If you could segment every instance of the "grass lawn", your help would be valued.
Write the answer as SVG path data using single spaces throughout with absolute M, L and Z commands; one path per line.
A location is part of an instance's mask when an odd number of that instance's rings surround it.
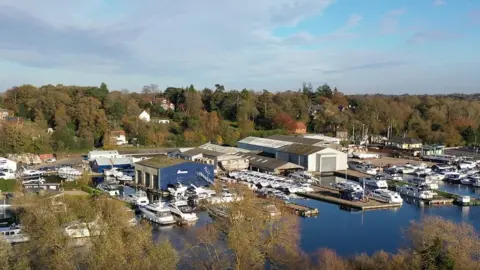
M 0 180 L 0 191 L 5 192 L 12 192 L 16 190 L 18 186 L 17 185 L 17 180 Z

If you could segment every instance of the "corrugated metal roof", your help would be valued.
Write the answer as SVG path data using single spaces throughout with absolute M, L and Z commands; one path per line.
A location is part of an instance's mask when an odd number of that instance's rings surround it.
M 218 152 L 200 148 L 195 148 L 181 153 L 182 156 L 188 156 L 190 157 L 195 156 L 201 154 L 211 156 L 215 156 L 215 157 L 219 156 L 226 155 L 225 153 Z
M 248 137 L 239 141 L 239 143 L 243 143 L 248 144 L 265 147 L 274 148 L 280 148 L 284 146 L 292 144 L 292 142 L 283 141 L 266 138 L 252 137 Z
M 323 150 L 327 148 L 325 147 L 313 146 L 309 145 L 297 144 L 293 144 L 281 148 L 279 151 L 284 152 L 300 155 L 309 155 Z
M 210 143 L 207 143 L 200 146 L 198 147 L 200 148 L 213 151 L 219 152 L 227 154 L 234 154 L 240 152 L 250 152 L 249 150 L 233 147 L 222 146 Z
M 110 158 L 102 157 L 98 157 L 93 161 L 99 166 L 107 166 L 120 165 L 133 164 L 133 159 L 131 158 Z
M 294 168 L 303 169 L 303 167 L 296 164 L 285 161 L 279 160 L 273 158 L 265 157 L 257 155 L 250 153 L 238 153 L 234 155 L 239 157 L 246 158 L 249 160 L 250 166 L 262 169 L 272 170 L 290 169 Z
M 299 136 L 292 136 L 277 134 L 275 135 L 270 136 L 267 138 L 271 139 L 296 143 L 309 145 L 313 145 L 325 141 L 320 139 L 307 138 Z
M 187 162 L 189 162 L 185 160 L 176 158 L 170 158 L 166 156 L 162 156 L 160 157 L 156 157 L 138 162 L 137 164 L 149 167 L 158 169 Z

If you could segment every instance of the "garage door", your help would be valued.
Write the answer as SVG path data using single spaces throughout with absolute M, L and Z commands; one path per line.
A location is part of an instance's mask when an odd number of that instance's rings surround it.
M 331 172 L 336 170 L 336 157 L 322 157 L 321 160 L 321 172 Z

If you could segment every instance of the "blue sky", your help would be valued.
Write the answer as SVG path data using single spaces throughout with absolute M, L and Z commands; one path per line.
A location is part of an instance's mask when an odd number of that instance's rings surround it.
M 143 85 L 155 83 L 161 87 L 194 85 L 198 88 L 211 87 L 217 83 L 224 84 L 227 89 L 266 89 L 274 91 L 299 88 L 304 80 L 316 85 L 327 82 L 345 93 L 423 93 L 480 92 L 480 54 L 476 48 L 480 46 L 480 0 L 261 0 L 226 1 L 222 0 L 185 0 L 181 1 L 165 0 L 92 0 L 76 1 L 48 0 L 39 5 L 36 0 L 0 0 L 0 92 L 16 85 L 27 83 L 36 85 L 55 84 L 99 85 L 103 80 L 113 89 L 139 90 Z

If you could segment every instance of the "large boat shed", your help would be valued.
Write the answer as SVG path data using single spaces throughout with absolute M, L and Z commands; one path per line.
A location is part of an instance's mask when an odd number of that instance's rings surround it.
M 263 172 L 269 172 L 277 174 L 281 174 L 287 171 L 296 170 L 301 170 L 305 169 L 302 166 L 289 162 L 272 158 L 261 156 L 251 153 L 247 153 L 243 152 L 244 153 L 237 153 L 234 155 L 244 158 L 248 159 L 249 163 L 249 170 L 257 170 Z
M 214 180 L 214 165 L 210 164 L 200 163 L 177 158 L 173 158 L 166 156 L 161 156 L 141 161 L 134 164 L 135 168 L 135 183 L 146 188 L 149 188 L 157 190 L 166 190 L 169 184 L 173 184 L 180 183 L 187 186 L 192 183 L 194 184 L 201 185 L 212 184 Z
M 308 171 L 323 173 L 328 173 L 340 170 L 346 170 L 348 166 L 347 163 L 347 154 L 345 153 L 331 148 L 298 144 L 293 144 L 280 148 L 277 152 L 276 159 L 294 163 L 303 167 Z

